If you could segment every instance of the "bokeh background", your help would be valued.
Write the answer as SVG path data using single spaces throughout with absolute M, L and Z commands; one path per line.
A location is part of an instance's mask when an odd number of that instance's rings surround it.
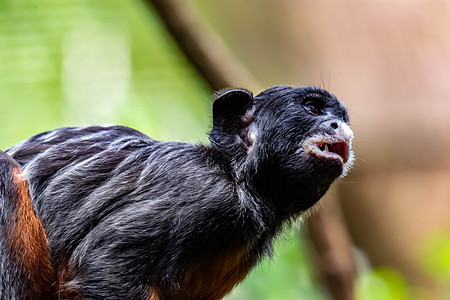
M 450 2 L 419 0 L 401 1 L 317 0 L 186 0 L 180 2 L 199 28 L 207 28 L 227 49 L 239 64 L 253 76 L 254 81 L 235 82 L 236 86 L 252 89 L 256 93 L 275 84 L 312 85 L 324 87 L 338 96 L 349 108 L 356 137 L 354 146 L 358 160 L 352 173 L 332 191 L 332 200 L 342 216 L 342 221 L 348 234 L 356 269 L 355 299 L 450 299 Z M 0 0 L 0 149 L 4 149 L 36 133 L 64 126 L 112 123 L 131 126 L 157 139 L 195 142 L 207 142 L 207 133 L 211 124 L 210 109 L 214 91 L 186 58 L 152 6 L 144 0 Z M 271 300 L 280 299 L 332 299 L 316 262 L 318 258 L 305 225 L 298 229 L 287 229 L 284 237 L 278 241 L 274 257 L 263 262 L 227 299 Z M 333 228 L 328 228 L 329 234 L 334 235 Z

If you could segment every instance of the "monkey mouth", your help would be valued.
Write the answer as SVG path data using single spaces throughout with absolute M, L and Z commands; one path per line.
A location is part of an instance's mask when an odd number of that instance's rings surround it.
M 323 161 L 337 162 L 343 165 L 350 161 L 352 157 L 351 150 L 351 137 L 343 136 L 316 135 L 306 139 L 301 148 L 304 153 L 312 155 L 317 158 Z
M 317 142 L 315 143 L 316 151 L 313 151 L 317 156 L 325 158 L 342 160 L 342 161 L 345 165 L 349 159 L 349 146 L 346 141 L 334 142 L 328 142 L 322 141 L 324 142 Z
M 353 132 L 347 124 L 343 124 L 332 134 L 325 133 L 319 134 L 315 134 L 305 138 L 299 149 L 305 155 L 309 155 L 322 162 L 335 165 L 338 164 L 342 166 L 344 176 L 353 163 L 353 159 L 354 157 L 352 148 Z

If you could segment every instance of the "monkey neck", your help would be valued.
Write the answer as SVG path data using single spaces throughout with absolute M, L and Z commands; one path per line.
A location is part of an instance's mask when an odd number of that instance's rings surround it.
M 224 148 L 220 148 L 212 144 L 212 145 L 205 147 L 208 163 L 211 165 L 218 167 L 218 169 L 228 174 L 230 178 L 233 178 L 233 181 L 237 181 L 241 174 L 244 166 L 246 165 L 246 154 L 243 148 L 236 147 Z
M 213 145 L 206 147 L 207 160 L 209 165 L 215 168 L 233 184 L 239 202 L 241 206 L 242 226 L 244 226 L 249 234 L 248 240 L 252 240 L 257 236 L 261 235 L 264 230 L 274 227 L 276 222 L 275 217 L 275 208 L 270 201 L 266 201 L 263 194 L 255 188 L 253 184 L 256 171 L 256 167 L 257 161 L 246 155 L 245 151 L 235 150 L 231 151 L 225 151 Z
M 286 172 L 286 170 L 279 168 L 280 164 L 273 160 L 267 159 L 267 161 L 261 160 L 248 164 L 247 168 L 244 173 L 247 178 L 251 178 L 251 185 L 253 189 L 253 194 L 261 198 L 263 203 L 272 210 L 273 219 L 272 223 L 276 226 L 281 226 L 286 222 L 296 218 L 311 207 L 318 202 L 328 189 L 334 179 L 327 176 L 320 176 L 320 174 L 295 174 Z
M 228 178 L 235 186 L 240 201 L 243 205 L 242 209 L 246 216 L 243 218 L 246 228 L 257 234 L 250 237 L 265 236 L 269 238 L 277 234 L 284 224 L 306 211 L 318 201 L 327 190 L 333 180 L 327 177 L 299 175 L 298 176 L 286 175 L 286 171 L 279 168 L 279 163 L 273 159 L 265 158 L 260 159 L 265 155 L 247 155 L 243 149 L 233 149 L 226 151 L 213 145 L 206 148 L 210 164 L 214 166 Z

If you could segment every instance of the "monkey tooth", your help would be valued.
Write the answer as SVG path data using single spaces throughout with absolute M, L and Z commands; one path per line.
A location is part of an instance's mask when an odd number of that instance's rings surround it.
M 321 151 L 332 152 L 334 152 L 329 150 L 329 145 L 325 143 L 321 145 L 318 145 L 318 146 Z

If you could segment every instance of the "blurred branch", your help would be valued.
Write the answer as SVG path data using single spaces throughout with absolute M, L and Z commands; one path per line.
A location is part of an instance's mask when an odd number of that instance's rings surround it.
M 218 90 L 230 87 L 241 87 L 244 82 L 247 88 L 254 91 L 261 90 L 260 86 L 243 66 L 237 62 L 237 61 L 228 50 L 222 40 L 205 26 L 199 22 L 199 18 L 194 18 L 195 15 L 188 5 L 187 1 L 165 0 L 145 0 L 155 8 L 166 28 L 171 34 L 182 51 L 191 63 L 208 83 L 213 90 Z
M 333 299 L 340 300 L 350 300 L 354 299 L 354 282 L 356 275 L 356 266 L 353 258 L 351 246 L 351 240 L 344 222 L 337 195 L 333 186 L 326 196 L 321 200 L 323 204 L 319 212 L 310 216 L 307 221 L 309 231 L 311 240 L 316 250 L 318 259 L 317 265 L 320 273 L 328 287 Z
M 154 8 L 184 54 L 213 90 L 218 90 L 229 87 L 245 87 L 256 92 L 262 90 L 261 86 L 256 82 L 250 74 L 230 53 L 222 41 L 205 26 L 199 23 L 198 19 L 194 18 L 194 13 L 185 1 L 175 0 L 144 0 Z M 321 275 L 325 278 L 330 292 L 336 300 L 353 300 L 353 283 L 355 276 L 355 267 L 351 253 L 348 233 L 341 216 L 339 207 L 336 199 L 332 199 L 320 212 L 309 218 L 308 223 L 311 239 L 314 244 L 318 254 L 319 263 L 318 264 Z

